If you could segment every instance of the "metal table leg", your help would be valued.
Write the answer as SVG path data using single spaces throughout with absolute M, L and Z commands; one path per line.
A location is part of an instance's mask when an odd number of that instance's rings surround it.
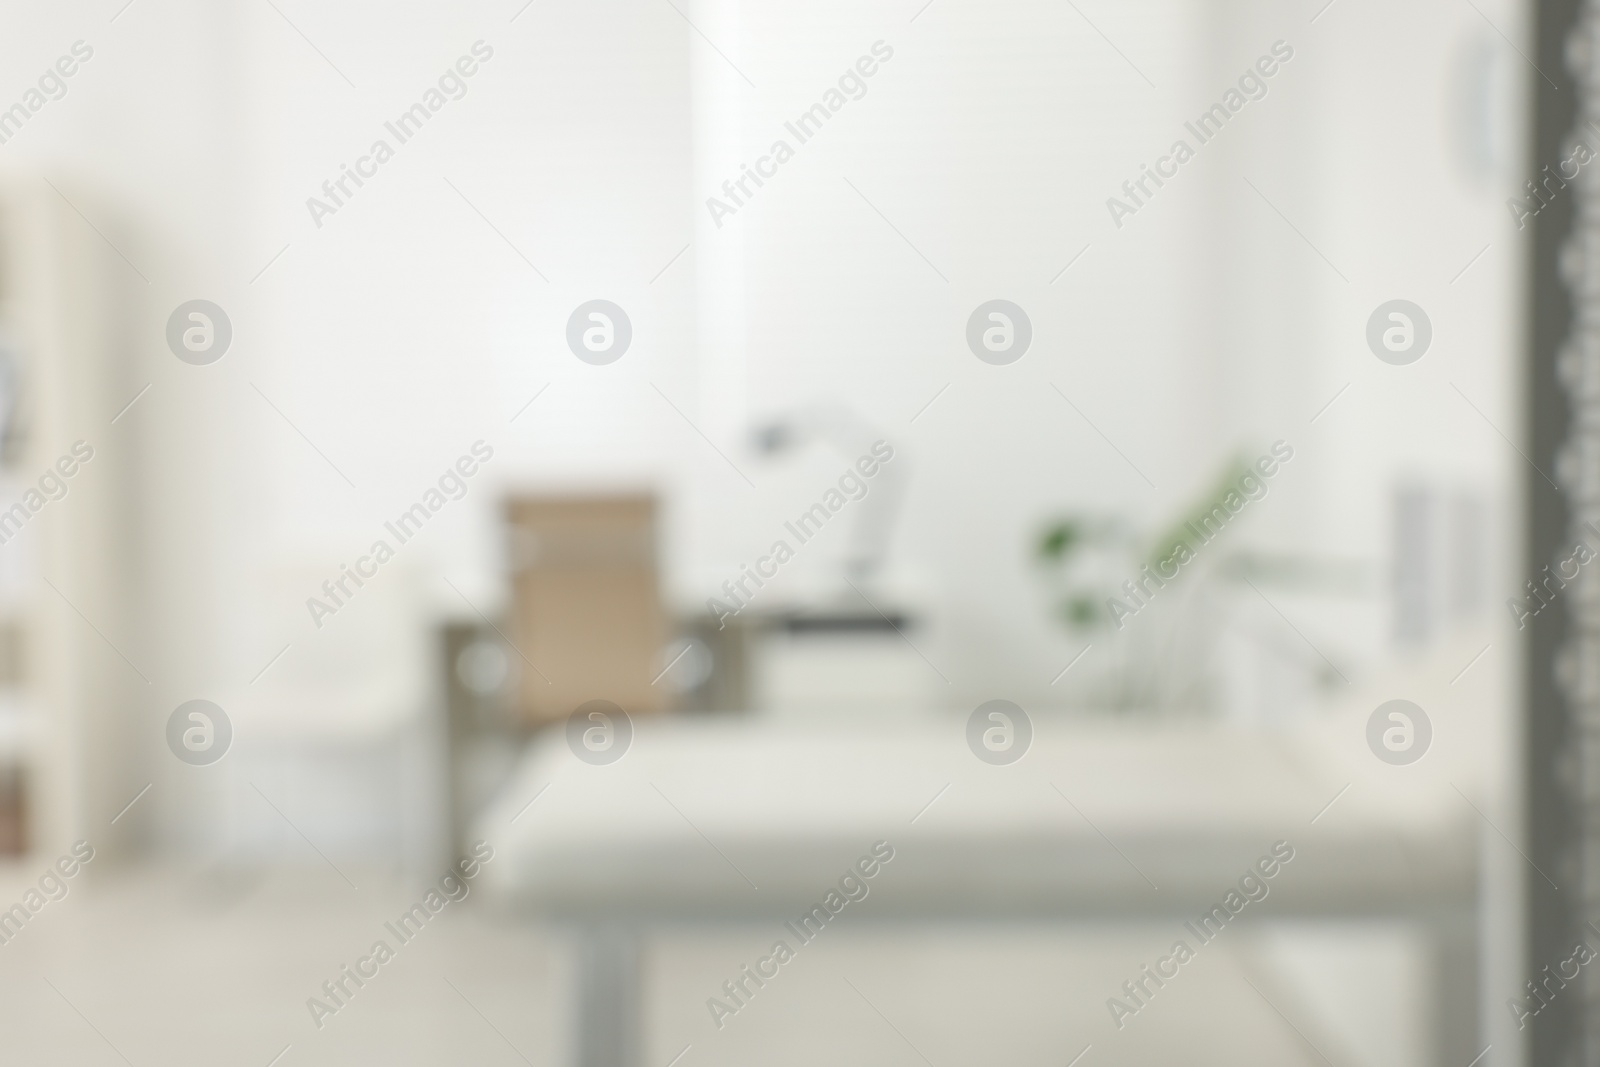
M 576 949 L 576 1009 L 575 1062 L 578 1067 L 638 1067 L 640 1044 L 640 936 L 636 929 L 617 923 L 598 923 L 579 928 Z

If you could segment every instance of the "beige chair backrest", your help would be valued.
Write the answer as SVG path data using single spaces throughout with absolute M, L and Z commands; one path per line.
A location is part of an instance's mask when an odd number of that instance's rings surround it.
M 598 699 L 612 700 L 631 715 L 659 711 L 665 702 L 659 687 L 652 685 L 666 633 L 656 564 L 656 502 L 647 495 L 575 497 L 519 497 L 507 502 L 513 570 L 513 640 L 529 663 L 522 663 L 519 706 L 525 718 L 537 724 L 563 718 L 585 701 Z

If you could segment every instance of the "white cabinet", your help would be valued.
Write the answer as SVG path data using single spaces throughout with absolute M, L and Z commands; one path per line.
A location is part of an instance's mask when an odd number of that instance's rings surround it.
M 6 803 L 6 780 L 19 780 L 27 848 L 49 853 L 82 836 L 99 846 L 112 836 L 109 819 L 133 791 L 136 712 L 150 685 L 138 670 L 138 643 L 128 607 L 132 542 L 128 518 L 130 434 L 110 421 L 133 393 L 123 370 L 127 329 L 119 329 L 130 285 L 144 288 L 107 241 L 73 205 L 84 201 L 65 185 L 31 178 L 0 186 L 0 806 Z

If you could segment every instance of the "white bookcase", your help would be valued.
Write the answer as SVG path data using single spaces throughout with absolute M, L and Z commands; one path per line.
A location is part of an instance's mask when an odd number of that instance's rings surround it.
M 109 847 L 116 832 L 109 821 L 139 771 L 139 724 L 153 694 L 118 649 L 134 654 L 139 634 L 129 608 L 135 549 L 128 478 L 135 438 L 110 420 L 131 395 L 133 286 L 143 287 L 102 235 L 74 207 L 88 203 L 65 182 L 34 177 L 0 185 L 0 425 L 0 517 L 82 440 L 93 448 L 93 458 L 63 480 L 67 492 L 29 513 L 19 533 L 0 543 L 0 769 L 0 784 L 21 774 L 27 850 L 50 855 L 78 837 Z

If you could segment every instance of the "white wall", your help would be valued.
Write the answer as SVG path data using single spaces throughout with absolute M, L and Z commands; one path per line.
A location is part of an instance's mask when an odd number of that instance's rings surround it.
M 1079 507 L 1160 523 L 1207 485 L 1226 457 L 1286 436 L 1300 449 L 1291 473 L 1250 520 L 1250 537 L 1271 548 L 1317 548 L 1362 560 L 1382 584 L 1391 480 L 1404 470 L 1477 487 L 1500 509 L 1514 456 L 1450 383 L 1514 436 L 1510 372 L 1513 241 L 1501 199 L 1518 176 L 1470 176 L 1458 163 L 1456 70 L 1487 29 L 1473 12 L 1411 14 L 1347 0 L 1318 17 L 1261 6 L 1046 4 L 761 5 L 712 0 L 684 8 L 700 32 L 665 3 L 478 5 L 278 5 L 196 6 L 183 18 L 164 8 L 17 14 L 0 51 L 10 71 L 39 70 L 79 36 L 98 49 L 70 90 L 0 151 L 0 169 L 77 177 L 124 228 L 148 284 L 143 375 L 155 385 L 117 432 L 143 436 L 147 615 L 126 639 L 161 675 L 146 712 L 159 717 L 183 698 L 242 688 L 286 643 L 317 640 L 287 569 L 349 562 L 475 438 L 492 442 L 497 458 L 407 552 L 408 567 L 449 579 L 486 612 L 501 596 L 497 503 L 506 487 L 653 485 L 668 497 L 667 576 L 673 600 L 692 612 L 815 498 L 843 463 L 825 450 L 770 464 L 747 449 L 749 421 L 814 400 L 842 400 L 894 440 L 913 476 L 885 594 L 931 621 L 924 649 L 953 684 L 938 689 L 957 707 L 1002 695 L 1036 705 L 1063 699 L 1049 683 L 1081 644 L 1054 624 L 1028 554 L 1042 518 Z M 1297 49 L 1270 89 L 1119 230 L 1104 203 L 1278 37 Z M 895 57 L 742 211 L 717 228 L 704 207 L 729 166 L 756 156 L 880 38 Z M 481 38 L 495 54 L 425 129 L 319 229 L 304 203 Z M 1360 343 L 1366 313 L 1392 295 L 1409 295 L 1434 313 L 1434 353 L 1412 369 L 1379 365 Z M 234 351 L 210 369 L 177 365 L 158 343 L 169 308 L 196 295 L 218 300 L 234 317 Z M 964 348 L 963 324 L 976 303 L 999 295 L 1024 305 L 1035 324 L 1033 351 L 1012 367 L 983 366 Z M 597 295 L 624 305 L 636 328 L 632 351 L 609 368 L 580 364 L 561 340 L 570 309 Z M 1381 589 L 1351 615 L 1309 602 L 1297 619 L 1346 666 L 1383 658 Z M 797 589 L 833 561 L 843 538 L 833 529 L 792 571 Z M 1245 183 L 1246 176 L 1345 274 L 1344 282 Z M 448 585 L 429 579 L 426 593 L 440 611 L 469 613 Z M 1308 418 L 1347 381 L 1351 388 L 1314 427 Z M 1459 282 L 1449 281 L 1485 242 L 1492 248 Z M 1055 392 L 1057 385 L 1127 459 Z

